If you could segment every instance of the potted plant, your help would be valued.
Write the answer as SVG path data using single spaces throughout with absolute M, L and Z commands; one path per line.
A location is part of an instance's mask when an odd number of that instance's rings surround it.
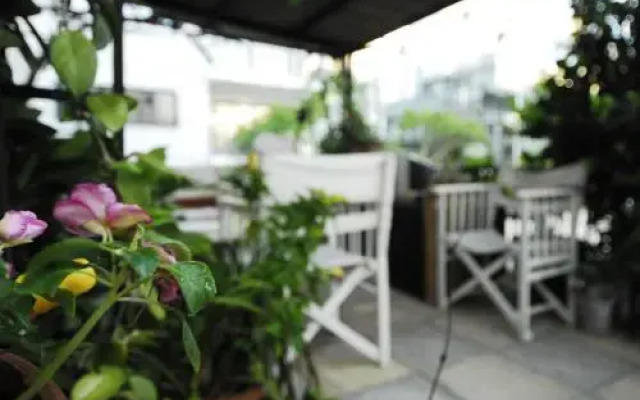
M 194 322 L 194 334 L 200 346 L 202 366 L 197 376 L 190 376 L 184 362 L 179 362 L 170 345 L 172 334 L 166 335 L 167 344 L 158 344 L 168 350 L 154 357 L 170 370 L 176 382 L 164 384 L 161 393 L 170 398 L 178 398 L 190 387 L 194 387 L 201 398 L 209 400 L 266 398 L 271 399 L 324 399 L 308 349 L 302 338 L 307 321 L 304 310 L 318 295 L 318 289 L 328 278 L 320 269 L 309 269 L 310 255 L 324 239 L 324 223 L 331 213 L 335 199 L 321 193 L 311 193 L 290 204 L 270 206 L 266 211 L 264 205 L 268 191 L 255 157 L 251 156 L 247 165 L 237 169 L 227 178 L 228 183 L 244 200 L 243 212 L 250 221 L 245 236 L 233 242 L 216 245 L 216 261 L 214 265 L 218 291 L 216 296 Z M 299 362 L 293 363 L 290 357 L 293 351 L 299 355 Z M 141 357 L 139 368 L 146 368 L 145 357 Z M 179 325 L 175 324 L 174 329 L 178 333 Z
M 581 326 L 588 332 L 598 334 L 605 334 L 610 332 L 613 326 L 614 307 L 617 300 L 616 291 L 616 281 L 612 272 L 612 267 L 611 262 L 600 261 L 593 263 L 585 264 L 581 265 L 580 272 L 580 284 L 579 288 L 580 294 L 579 298 L 578 317 Z

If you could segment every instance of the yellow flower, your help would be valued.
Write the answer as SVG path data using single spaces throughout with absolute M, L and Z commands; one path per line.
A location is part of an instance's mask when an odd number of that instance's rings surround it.
M 52 310 L 58 306 L 58 304 L 54 302 L 49 301 L 42 297 L 38 295 L 33 295 L 35 301 L 32 307 L 32 315 L 37 316 L 48 312 Z M 21 274 L 16 278 L 15 283 L 19 284 L 23 283 L 25 278 L 25 274 Z
M 97 279 L 95 270 L 91 266 L 83 269 L 73 272 L 66 276 L 59 286 L 59 288 L 67 290 L 77 296 L 85 293 L 92 289 L 96 285 Z
M 38 295 L 34 295 L 35 301 L 32 307 L 32 315 L 37 316 L 48 312 L 56 308 L 59 304 L 55 302 L 50 301 Z
M 67 275 L 57 288 L 66 290 L 77 296 L 85 293 L 91 290 L 97 283 L 96 271 L 91 266 L 83 269 L 75 271 Z M 32 313 L 34 317 L 48 312 L 56 308 L 60 304 L 48 300 L 38 295 L 33 295 L 35 301 L 32 308 Z M 25 278 L 24 273 L 16 278 L 15 282 L 19 284 L 23 283 Z M 87 265 L 89 261 L 85 259 L 77 259 L 73 261 L 80 265 L 85 261 Z
M 86 266 L 90 264 L 90 261 L 85 258 L 75 258 L 77 259 L 73 259 L 73 262 L 77 264 L 82 266 Z
M 260 165 L 260 161 L 258 153 L 254 151 L 253 151 L 248 154 L 247 159 L 247 165 L 250 170 L 255 170 L 259 169 Z
M 345 273 L 343 268 L 340 267 L 336 267 L 329 270 L 328 271 L 328 275 L 333 278 L 340 279 L 341 279 L 344 277 Z

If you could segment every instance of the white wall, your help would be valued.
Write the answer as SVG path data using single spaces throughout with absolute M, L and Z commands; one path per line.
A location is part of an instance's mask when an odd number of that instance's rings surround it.
M 164 28 L 145 26 L 143 30 L 127 33 L 124 46 L 124 79 L 126 88 L 142 90 L 170 90 L 176 92 L 177 126 L 165 126 L 141 124 L 129 124 L 126 129 L 125 148 L 126 152 L 146 151 L 159 146 L 167 148 L 167 160 L 170 165 L 179 166 L 207 163 L 209 153 L 209 131 L 210 107 L 208 76 L 208 64 L 203 56 L 185 35 Z M 103 68 L 99 71 L 98 82 L 107 84 L 112 82 L 112 68 Z M 108 48 L 100 54 L 100 65 L 107 66 L 112 61 L 112 50 Z

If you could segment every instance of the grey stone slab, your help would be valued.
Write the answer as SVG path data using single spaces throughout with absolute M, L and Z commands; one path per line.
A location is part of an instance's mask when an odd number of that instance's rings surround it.
M 501 317 L 497 311 L 490 313 L 485 312 L 475 315 L 473 314 L 463 313 L 455 309 L 452 311 L 453 325 L 453 331 L 459 338 L 478 343 L 496 351 L 501 351 L 510 346 L 518 342 L 514 332 L 510 328 L 506 321 Z M 437 319 L 434 323 L 439 329 L 444 330 L 447 323 L 445 315 Z
M 583 392 L 589 393 L 594 388 L 604 383 L 609 382 L 618 375 L 631 371 L 635 366 L 620 358 L 601 352 L 598 348 L 589 345 L 584 336 L 578 332 L 559 329 L 545 337 L 537 338 L 532 343 L 515 345 L 505 353 L 507 358 L 527 367 L 532 370 L 569 385 Z
M 366 358 L 353 350 L 345 344 L 338 342 L 334 342 L 314 347 L 313 352 L 314 360 L 319 376 L 327 394 L 337 396 L 390 382 L 411 374 L 411 370 L 395 361 L 384 368 L 380 368 L 378 364 Z
M 343 321 L 370 340 L 375 341 L 377 337 L 377 304 L 375 296 L 362 290 L 358 290 L 352 294 L 342 307 L 340 315 Z M 423 303 L 402 294 L 393 293 L 391 297 L 391 326 L 392 334 L 401 333 L 413 330 L 420 326 L 427 325 L 431 323 L 435 318 L 437 311 Z
M 615 382 L 600 389 L 599 393 L 602 398 L 606 400 L 638 400 L 640 397 L 640 373 L 635 373 L 623 377 L 615 381 Z
M 375 362 L 369 360 L 349 346 L 330 334 L 323 335 L 322 340 L 314 341 L 311 347 L 314 359 L 323 360 L 329 360 L 333 362 L 337 362 L 348 363 L 365 360 L 375 366 Z
M 453 330 L 458 337 L 479 343 L 497 351 L 502 351 L 509 347 L 520 343 L 515 330 L 505 319 L 496 306 L 483 295 L 476 295 L 460 303 L 455 304 L 452 310 L 453 320 Z M 547 316 L 541 316 L 534 319 L 532 325 L 536 338 L 546 336 L 551 327 L 559 325 L 555 318 Z M 446 325 L 446 314 L 442 313 L 435 318 L 434 325 L 442 330 Z
M 453 310 L 453 336 L 440 394 L 444 400 L 503 400 L 627 400 L 629 392 L 634 394 L 633 400 L 640 399 L 640 393 L 636 387 L 640 363 L 640 346 L 620 339 L 596 337 L 571 330 L 551 315 L 538 317 L 533 322 L 535 340 L 528 344 L 520 342 L 511 328 L 504 320 L 497 309 L 482 295 L 456 305 Z M 351 392 L 345 399 L 352 400 L 369 399 L 410 400 L 414 398 L 425 399 L 429 380 L 435 373 L 443 346 L 446 324 L 446 313 L 410 297 L 392 292 L 392 318 L 393 356 L 396 363 L 407 368 L 397 368 L 388 373 L 374 374 L 378 367 L 329 333 L 322 332 L 313 343 L 314 354 L 321 364 L 328 362 L 329 377 L 325 386 L 329 394 L 335 395 L 339 398 L 346 392 Z M 360 290 L 348 301 L 341 312 L 345 321 L 370 338 L 377 337 L 375 296 Z M 406 374 L 404 378 L 396 379 L 401 374 Z M 367 388 L 353 393 L 359 387 Z
M 632 342 L 620 337 L 600 337 L 578 332 L 574 334 L 581 336 L 580 340 L 584 342 L 586 346 L 591 349 L 595 349 L 600 352 L 612 358 L 623 360 L 640 368 L 640 346 L 638 346 L 637 342 Z
M 530 371 L 523 367 L 496 356 L 481 356 L 472 358 L 445 369 L 442 378 L 443 383 L 459 397 L 470 400 L 569 400 L 578 395 L 577 391 L 557 381 Z
M 354 393 L 343 397 L 344 400 L 423 400 L 427 399 L 431 387 L 428 382 L 417 377 L 407 377 L 388 384 L 375 387 L 362 392 Z M 452 397 L 438 390 L 435 395 L 435 400 L 458 400 L 454 397 Z
M 392 343 L 392 348 L 393 358 L 399 362 L 412 368 L 422 373 L 431 378 L 435 375 L 445 343 L 445 333 L 433 327 L 423 326 L 411 332 L 394 335 Z M 453 365 L 468 358 L 487 353 L 486 349 L 471 342 L 460 340 L 456 337 L 452 336 L 449 348 L 447 363 L 446 365 Z

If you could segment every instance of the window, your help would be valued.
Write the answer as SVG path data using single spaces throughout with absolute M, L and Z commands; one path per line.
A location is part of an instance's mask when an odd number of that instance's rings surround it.
M 177 110 L 176 97 L 174 91 L 154 91 L 132 90 L 126 90 L 127 95 L 134 97 L 138 102 L 137 108 L 130 115 L 128 122 L 132 123 L 156 125 L 166 125 L 173 126 L 177 125 Z M 58 105 L 58 118 L 63 121 L 71 119 L 71 110 L 66 102 L 60 102 Z M 95 93 L 112 93 L 112 89 L 96 88 Z
M 132 123 L 159 125 L 177 125 L 177 105 L 175 93 L 171 91 L 152 91 L 132 90 L 127 93 L 138 100 L 138 105 L 136 110 L 131 114 L 130 121 Z

